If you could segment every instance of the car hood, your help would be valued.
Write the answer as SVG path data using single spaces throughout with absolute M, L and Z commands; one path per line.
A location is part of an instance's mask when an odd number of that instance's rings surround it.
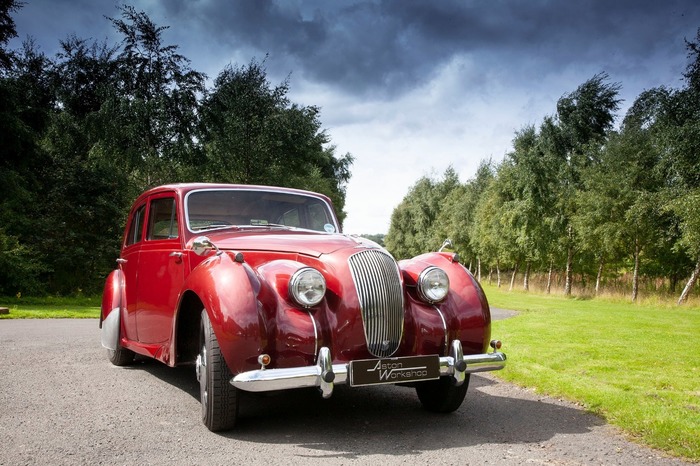
M 262 231 L 260 232 L 237 232 L 232 234 L 218 233 L 208 235 L 212 241 L 219 249 L 239 251 L 263 251 L 293 253 L 297 253 L 310 256 L 319 257 L 324 254 L 329 254 L 342 249 L 364 247 L 379 247 L 374 243 L 363 238 L 340 234 L 329 234 L 313 232 L 285 231 L 278 232 Z

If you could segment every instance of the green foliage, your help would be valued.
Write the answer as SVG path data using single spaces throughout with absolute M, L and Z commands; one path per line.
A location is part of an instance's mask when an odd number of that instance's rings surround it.
M 385 246 L 385 239 L 386 235 L 384 234 L 362 234 L 358 236 L 371 240 L 372 241 L 373 241 L 381 246 Z
M 689 42 L 691 63 L 686 74 L 687 88 L 675 91 L 662 88 L 645 91 L 633 102 L 618 131 L 614 130 L 615 114 L 620 104 L 618 83 L 610 83 L 606 73 L 597 74 L 557 101 L 556 114 L 545 117 L 540 127 L 526 126 L 515 134 L 512 150 L 500 164 L 480 167 L 477 178 L 461 184 L 450 167 L 443 180 L 422 177 L 411 189 L 393 213 L 386 245 L 398 257 L 409 257 L 438 247 L 444 237 L 451 238 L 456 249 L 467 262 L 513 272 L 524 271 L 523 287 L 527 288 L 530 273 L 548 274 L 547 291 L 560 273 L 564 276 L 564 294 L 570 294 L 576 277 L 583 283 L 595 280 L 597 292 L 606 279 L 629 275 L 632 283 L 632 299 L 637 299 L 640 279 L 647 277 L 674 291 L 680 281 L 690 276 L 685 289 L 690 290 L 698 274 L 693 272 L 700 256 L 697 210 L 700 179 L 700 83 L 697 77 L 700 46 Z
M 0 0 L 0 144 L 0 226 L 0 293 L 53 293 L 66 294 L 100 292 L 105 275 L 114 267 L 126 214 L 133 199 L 145 189 L 159 184 L 192 181 L 240 182 L 287 186 L 318 191 L 329 195 L 343 221 L 346 184 L 350 177 L 351 154 L 336 158 L 330 139 L 322 129 L 318 108 L 291 103 L 287 97 L 288 82 L 271 89 L 263 67 L 253 61 L 248 67 L 227 67 L 218 78 L 212 91 L 206 91 L 204 74 L 192 69 L 189 60 L 178 52 L 178 46 L 164 43 L 165 27 L 156 25 L 147 15 L 130 6 L 119 7 L 120 16 L 109 20 L 122 39 L 119 44 L 96 43 L 72 36 L 60 41 L 61 51 L 50 60 L 28 40 L 19 51 L 5 51 L 5 43 L 17 33 L 10 15 L 23 5 L 11 0 Z
M 445 238 L 439 238 L 436 230 L 439 213 L 445 204 L 444 200 L 459 186 L 459 180 L 455 171 L 450 167 L 444 172 L 443 179 L 439 181 L 428 177 L 421 178 L 411 189 L 400 205 L 395 209 L 392 215 L 389 231 L 386 237 L 386 246 L 396 258 L 408 258 L 430 250 L 437 250 Z
M 252 60 L 249 65 L 238 67 L 227 66 L 214 81 L 214 88 L 204 99 L 201 110 L 201 135 L 206 163 L 203 168 L 203 178 L 208 181 L 285 186 L 321 192 L 329 196 L 333 202 L 342 223 L 344 216 L 345 186 L 350 177 L 350 168 L 353 158 L 348 154 L 338 158 L 328 136 L 321 128 L 318 108 L 313 106 L 304 107 L 290 102 L 288 98 L 289 84 L 287 80 L 274 88 L 270 85 L 263 64 Z

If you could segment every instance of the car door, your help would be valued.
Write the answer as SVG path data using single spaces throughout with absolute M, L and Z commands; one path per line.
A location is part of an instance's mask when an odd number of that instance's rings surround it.
M 138 339 L 136 324 L 137 298 L 139 261 L 139 257 L 144 235 L 146 210 L 146 202 L 133 209 L 129 217 L 130 221 L 122 249 L 120 257 L 117 261 L 124 277 L 124 294 L 126 302 L 122 304 L 124 336 L 129 340 L 134 341 Z
M 137 293 L 136 325 L 138 330 L 138 341 L 149 344 L 166 342 L 170 338 L 175 310 L 179 299 L 179 295 L 184 281 L 187 256 L 185 255 L 182 247 L 179 214 L 174 192 L 150 197 L 148 205 L 145 237 L 140 248 Z

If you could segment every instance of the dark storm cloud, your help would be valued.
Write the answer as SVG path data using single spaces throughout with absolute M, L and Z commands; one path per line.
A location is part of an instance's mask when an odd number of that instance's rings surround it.
M 700 22 L 700 1 L 585 1 L 493 2 L 393 0 L 329 2 L 280 2 L 252 0 L 230 2 L 196 1 L 164 1 L 168 18 L 178 22 L 178 29 L 193 21 L 199 23 L 211 41 L 235 48 L 250 48 L 260 56 L 269 53 L 276 66 L 286 66 L 292 71 L 302 70 L 306 78 L 333 84 L 352 92 L 398 92 L 425 82 L 444 64 L 456 56 L 468 57 L 480 67 L 495 67 L 515 73 L 546 73 L 553 67 L 560 69 L 581 62 L 595 62 L 613 75 L 618 70 L 632 70 L 657 53 L 684 54 L 684 38 L 693 39 Z
M 296 0 L 166 0 L 145 2 L 133 0 L 134 8 L 145 10 L 156 24 L 169 27 L 167 41 L 178 45 L 196 68 L 214 75 L 230 60 L 260 58 L 270 54 L 266 65 L 276 78 L 289 74 L 351 93 L 378 96 L 394 96 L 432 80 L 450 60 L 460 59 L 465 63 L 461 78 L 465 87 L 479 89 L 495 77 L 511 85 L 518 80 L 531 82 L 546 74 L 565 72 L 568 67 L 585 67 L 580 82 L 596 72 L 605 71 L 618 81 L 631 76 L 656 74 L 685 57 L 684 38 L 693 39 L 700 24 L 700 3 L 694 0 L 484 1 L 448 0 L 431 1 L 407 0 L 308 1 Z M 83 0 L 26 0 L 17 21 L 18 33 L 50 36 L 51 45 L 44 48 L 50 54 L 69 33 L 99 40 L 117 37 L 105 16 L 116 17 L 121 0 L 98 2 Z

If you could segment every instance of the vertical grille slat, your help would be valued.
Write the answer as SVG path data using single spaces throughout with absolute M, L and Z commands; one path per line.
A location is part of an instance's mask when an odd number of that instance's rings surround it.
M 365 250 L 351 256 L 348 260 L 353 279 L 358 295 L 363 321 L 365 335 L 369 352 L 376 357 L 388 357 L 394 354 L 398 348 L 402 337 L 404 317 L 403 311 L 404 303 L 399 269 L 394 259 L 387 253 L 380 250 Z

